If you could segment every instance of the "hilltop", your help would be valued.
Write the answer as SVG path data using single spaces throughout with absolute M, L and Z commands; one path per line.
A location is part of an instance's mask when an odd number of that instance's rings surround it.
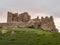
M 54 32 L 52 32 L 44 31 L 40 29 L 26 28 L 9 28 L 5 29 L 5 30 L 9 31 L 4 34 L 1 33 L 1 29 L 0 32 L 0 45 L 60 45 L 60 33 Z

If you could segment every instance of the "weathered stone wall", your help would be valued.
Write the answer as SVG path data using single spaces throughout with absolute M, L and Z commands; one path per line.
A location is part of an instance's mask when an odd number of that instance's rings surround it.
M 17 22 L 18 20 L 18 13 L 16 13 L 8 12 L 7 17 L 7 22 Z
M 54 23 L 53 18 L 52 16 L 48 17 L 46 16 L 44 19 L 42 16 L 41 21 L 41 28 L 45 30 L 52 31 L 56 31 L 56 28 Z
M 27 12 L 21 13 L 22 14 L 8 12 L 7 19 L 7 23 L 0 23 L 0 27 L 6 28 L 9 27 L 18 28 L 23 27 L 27 27 L 31 26 L 29 27 L 40 28 L 44 30 L 51 31 L 59 32 L 58 31 L 55 26 L 53 17 L 52 16 L 48 17 L 46 16 L 45 18 L 43 17 L 42 16 L 40 20 L 38 15 L 37 18 L 33 19 L 31 19 L 31 17 Z
M 12 17 L 13 19 L 12 15 L 11 11 L 10 13 L 9 11 L 7 14 L 7 22 L 12 22 Z
M 17 23 L 0 23 L 0 28 L 5 28 L 12 27 L 16 28 L 17 27 Z
M 20 28 L 23 27 L 21 28 L 27 27 L 27 23 L 23 22 L 14 22 L 16 23 L 12 22 L 10 23 L 0 23 L 0 28 Z
M 17 23 L 18 19 L 18 13 L 14 13 L 12 16 L 12 18 L 13 16 L 12 21 L 16 21 Z
M 21 22 L 19 21 L 28 22 L 29 21 L 31 17 L 30 16 L 27 12 L 22 13 L 20 14 L 16 13 L 8 12 L 7 17 L 7 22 Z
M 40 28 L 41 23 L 40 25 L 41 19 L 40 21 L 39 16 L 36 16 L 38 17 L 32 20 L 35 22 L 33 26 L 35 28 Z
M 25 12 L 20 14 L 19 13 L 18 21 L 28 22 L 30 19 L 31 18 L 27 12 Z

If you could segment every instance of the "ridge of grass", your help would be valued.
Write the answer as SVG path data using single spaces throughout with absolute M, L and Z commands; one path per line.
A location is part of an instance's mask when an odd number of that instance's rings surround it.
M 8 28 L 4 30 L 8 30 L 8 32 L 4 34 L 1 34 L 0 32 L 0 45 L 60 45 L 60 33 L 54 32 L 52 32 L 44 31 L 40 29 L 26 28 Z M 12 34 L 12 31 L 14 31 L 14 34 Z

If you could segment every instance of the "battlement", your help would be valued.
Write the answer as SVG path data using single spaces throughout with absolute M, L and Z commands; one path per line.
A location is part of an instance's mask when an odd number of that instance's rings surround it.
M 20 14 L 16 13 L 8 12 L 7 15 L 7 23 L 1 24 L 0 23 L 0 27 L 16 27 L 14 28 L 27 27 L 38 28 L 49 31 L 58 32 L 58 30 L 57 30 L 55 25 L 54 22 L 53 16 L 48 17 L 47 15 L 45 18 L 43 17 L 41 17 L 41 20 L 38 15 L 37 18 L 33 19 L 31 19 L 31 16 L 27 13 L 29 12 L 25 12 Z

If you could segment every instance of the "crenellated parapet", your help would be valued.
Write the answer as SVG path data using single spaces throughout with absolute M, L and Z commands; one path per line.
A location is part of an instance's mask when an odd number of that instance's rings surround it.
M 48 17 L 46 16 L 45 18 L 41 17 L 41 28 L 49 31 L 56 31 L 56 28 L 54 22 L 53 16 Z
M 31 19 L 31 16 L 27 13 L 29 12 L 25 12 L 20 14 L 16 13 L 8 12 L 7 15 L 7 23 L 0 23 L 0 27 L 15 27 L 16 28 L 25 27 L 38 28 L 49 31 L 58 32 L 58 30 L 57 30 L 55 25 L 54 22 L 53 16 L 48 17 L 47 15 L 44 19 L 44 17 L 41 17 L 41 20 L 38 15 L 37 18 L 33 19 Z

